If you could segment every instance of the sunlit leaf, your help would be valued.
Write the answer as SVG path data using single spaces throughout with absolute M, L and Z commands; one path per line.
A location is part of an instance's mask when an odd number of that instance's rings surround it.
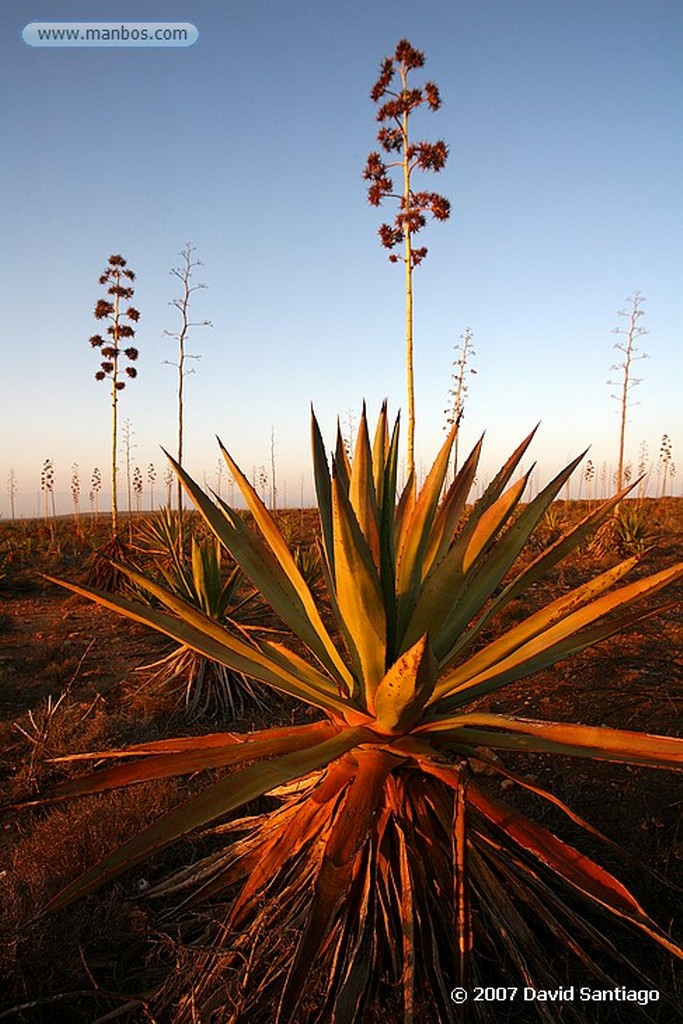
M 338 731 L 330 722 L 325 721 L 310 725 L 270 730 L 242 739 L 226 733 L 222 746 L 215 737 L 192 737 L 193 745 L 187 744 L 183 750 L 152 754 L 141 759 L 99 770 L 86 777 L 68 780 L 55 787 L 52 796 L 60 798 L 72 795 L 92 794 L 127 785 L 186 774 L 210 768 L 223 767 L 310 747 L 334 736 Z M 115 750 L 97 755 L 110 757 L 119 756 Z M 132 751 L 124 752 L 128 759 Z M 64 762 L 70 758 L 60 758 Z
M 683 739 L 599 726 L 525 720 L 502 715 L 471 713 L 436 720 L 416 727 L 414 732 L 429 739 L 466 745 L 474 749 L 478 747 L 534 752 L 548 752 L 658 767 L 683 768 Z
M 170 812 L 121 846 L 63 890 L 47 904 L 45 911 L 63 907 L 163 848 L 179 837 L 228 813 L 285 782 L 322 767 L 363 741 L 365 731 L 350 729 L 305 750 L 286 754 L 245 768 L 237 775 L 231 775 L 215 783 Z
M 379 570 L 379 515 L 375 491 L 375 483 L 373 471 L 372 455 L 367 425 L 365 406 L 364 405 L 357 435 L 355 452 L 351 472 L 349 488 L 349 499 L 362 533 L 368 545 L 375 567 Z
M 176 617 L 116 595 L 52 578 L 46 577 L 59 585 L 88 598 L 135 621 L 148 625 L 211 659 L 268 684 L 306 702 L 331 711 L 343 712 L 349 705 L 338 697 L 330 680 L 318 672 L 315 687 L 310 686 L 310 678 L 315 669 L 309 665 L 306 679 L 284 670 L 271 659 L 230 632 L 225 624 L 221 625 L 192 606 L 147 580 L 145 585 L 154 593 L 163 593 L 165 602 L 184 617 Z M 135 571 L 125 568 L 125 572 L 133 579 L 142 578 Z
M 436 663 L 426 634 L 407 652 L 394 663 L 381 681 L 375 693 L 374 700 L 375 713 L 379 729 L 388 732 L 405 730 L 416 722 L 425 703 L 433 690 L 436 677 Z
M 385 670 L 386 640 L 386 617 L 378 576 L 368 545 L 363 535 L 348 497 L 336 476 L 332 478 L 332 497 L 334 524 L 334 555 L 336 571 L 336 599 L 352 656 L 357 660 L 359 677 L 362 681 L 366 700 L 371 702 L 374 691 Z

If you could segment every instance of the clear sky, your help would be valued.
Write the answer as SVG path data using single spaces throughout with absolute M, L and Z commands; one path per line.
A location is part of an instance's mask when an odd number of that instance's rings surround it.
M 672 438 L 676 494 L 683 478 L 682 345 L 683 5 L 677 0 L 354 0 L 338 4 L 313 0 L 134 0 L 71 2 L 4 0 L 0 9 L 1 235 L 0 514 L 9 516 L 8 473 L 17 476 L 17 514 L 36 514 L 43 461 L 53 459 L 58 511 L 69 511 L 71 466 L 78 463 L 85 508 L 93 466 L 100 467 L 107 491 L 110 431 L 108 384 L 93 380 L 99 362 L 87 339 L 102 328 L 91 315 L 102 290 L 97 281 L 111 253 L 122 253 L 137 276 L 139 376 L 121 395 L 120 419 L 131 421 L 134 463 L 164 472 L 160 445 L 174 449 L 176 425 L 174 344 L 163 332 L 177 330 L 177 283 L 170 273 L 185 242 L 191 241 L 203 263 L 192 315 L 215 326 L 192 332 L 188 351 L 202 354 L 186 384 L 186 465 L 197 478 L 215 484 L 218 434 L 247 474 L 269 463 L 273 432 L 281 503 L 298 504 L 303 473 L 306 499 L 311 497 L 309 410 L 312 401 L 331 447 L 338 413 L 344 423 L 366 397 L 373 418 L 385 395 L 393 412 L 404 405 L 403 267 L 389 264 L 376 232 L 396 207 L 370 208 L 361 172 L 378 130 L 369 93 L 381 61 L 404 35 L 427 55 L 424 73 L 441 87 L 442 109 L 415 115 L 412 130 L 418 138 L 447 140 L 451 153 L 445 170 L 415 185 L 445 193 L 453 205 L 449 222 L 429 225 L 418 238 L 430 254 L 416 272 L 417 458 L 426 466 L 441 441 L 455 347 L 465 327 L 473 330 L 476 351 L 461 436 L 462 452 L 487 430 L 482 478 L 491 473 L 538 420 L 542 422 L 533 450 L 542 480 L 589 444 L 594 465 L 617 465 L 619 404 L 610 398 L 617 312 L 636 288 L 646 296 L 641 362 L 627 429 L 627 457 L 635 466 L 642 440 L 655 464 L 663 433 Z M 29 21 L 111 21 L 191 21 L 200 35 L 189 48 L 34 48 L 23 43 L 21 31 Z

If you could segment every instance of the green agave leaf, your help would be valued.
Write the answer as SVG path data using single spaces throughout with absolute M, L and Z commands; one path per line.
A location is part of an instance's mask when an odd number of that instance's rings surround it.
M 460 699 L 470 701 L 484 694 L 546 667 L 569 654 L 573 654 L 654 613 L 657 609 L 636 612 L 634 616 L 624 616 L 623 611 L 646 596 L 651 595 L 683 576 L 683 562 L 651 576 L 620 588 L 616 591 L 602 596 L 566 615 L 559 621 L 538 633 L 499 662 L 460 683 L 452 681 L 459 669 L 447 674 L 437 685 L 434 694 L 449 693 L 449 703 L 442 706 L 454 707 L 453 698 L 457 695 Z M 622 616 L 612 618 L 591 631 L 585 628 L 616 610 L 622 610 Z
M 240 516 L 219 499 L 219 509 L 173 459 L 169 458 L 189 495 L 214 533 L 277 614 L 308 647 L 335 679 L 342 691 L 351 692 L 353 687 L 349 672 L 323 624 L 314 600 L 272 518 L 256 493 L 219 441 L 220 448 L 262 532 L 262 537 L 250 529 Z
M 250 483 L 220 442 L 221 451 L 264 538 L 282 570 L 282 582 L 288 597 L 283 608 L 273 606 L 280 616 L 307 645 L 338 680 L 343 689 L 350 693 L 354 686 L 348 670 L 324 626 L 314 599 L 298 568 L 290 551 L 272 516 Z M 296 613 L 292 618 L 290 609 L 292 605 L 303 610 L 303 617 Z M 253 579 L 254 583 L 267 598 L 257 579 Z M 240 525 L 247 530 L 240 518 Z
M 122 566 L 117 566 L 134 580 L 140 581 L 179 615 L 182 619 L 116 595 L 50 577 L 45 577 L 55 583 L 92 600 L 135 621 L 145 624 L 212 659 L 311 704 L 329 711 L 343 714 L 349 703 L 339 697 L 331 680 L 319 672 L 315 688 L 311 687 L 308 676 L 303 678 L 284 670 L 259 650 L 232 634 L 225 625 L 220 625 L 196 608 L 176 597 L 135 571 Z
M 635 487 L 635 482 L 616 494 L 582 519 L 577 525 L 567 532 L 523 569 L 488 605 L 483 613 L 471 627 L 462 633 L 442 663 L 443 668 L 449 667 L 463 650 L 467 648 L 488 621 L 511 601 L 527 590 L 553 567 L 561 561 L 602 523 L 614 508 Z M 496 568 L 501 580 L 515 559 L 514 549 L 523 537 L 531 520 L 535 518 L 531 511 L 534 505 L 547 493 L 554 489 L 556 482 L 570 475 L 572 469 L 583 456 L 579 456 L 537 496 L 496 546 L 496 551 L 481 570 L 487 573 L 493 570 L 494 561 L 499 563 Z M 512 553 L 505 569 L 500 573 L 500 567 Z M 530 536 L 535 525 L 535 521 L 526 537 Z M 486 599 L 489 594 L 480 601 L 482 607 Z M 523 548 L 523 540 L 518 550 Z M 557 494 L 562 485 L 560 481 Z
M 215 612 L 211 613 L 212 617 L 216 617 L 219 621 L 225 618 L 229 614 L 234 619 L 239 612 L 252 602 L 255 595 L 254 591 L 240 600 L 238 594 L 240 587 L 245 579 L 241 569 L 236 566 L 228 576 L 220 592 Z
M 478 519 L 468 543 L 463 553 L 462 570 L 463 574 L 467 574 L 480 555 L 487 547 L 505 524 L 518 504 L 534 466 L 515 483 L 508 488 L 495 502 L 488 507 Z
M 334 459 L 335 470 L 338 482 L 343 488 L 346 495 L 348 496 L 349 492 L 352 469 L 351 465 L 342 433 L 339 418 L 337 418 L 337 432 Z
M 411 646 L 425 632 L 429 632 L 437 659 L 439 663 L 452 646 L 457 631 L 461 628 L 459 608 L 467 583 L 467 573 L 507 520 L 516 506 L 528 479 L 528 473 L 495 501 L 480 509 L 480 505 L 475 506 L 464 529 L 445 556 L 426 578 L 403 638 L 403 647 Z
M 326 563 L 333 586 L 336 578 L 334 560 L 333 525 L 331 481 L 324 445 L 318 423 L 311 407 L 313 460 L 315 487 L 321 523 L 323 546 Z
M 473 508 L 463 528 L 445 556 L 434 564 L 424 580 L 418 603 L 403 641 L 404 647 L 414 642 L 425 631 L 429 630 L 437 658 L 440 658 L 439 646 L 435 640 L 435 634 L 453 607 L 453 595 L 459 593 L 464 555 L 470 545 L 482 519 L 501 496 L 512 475 L 535 435 L 536 426 L 514 451 Z M 476 450 L 478 456 L 479 445 Z
M 397 617 L 397 635 L 401 636 L 415 606 L 424 574 L 424 558 L 430 542 L 430 533 L 440 497 L 457 428 L 453 425 L 430 471 L 417 499 L 411 502 L 397 532 L 396 569 Z
M 317 684 L 318 673 L 315 667 L 284 645 L 273 641 L 262 640 L 259 645 L 263 651 L 271 660 L 275 664 L 279 666 L 287 673 L 293 673 L 299 679 L 314 688 Z M 348 698 L 344 698 L 343 702 L 344 714 L 354 709 L 360 712 L 364 710 L 358 700 L 359 692 L 357 686 L 354 694 Z
M 491 605 L 486 605 L 522 550 L 535 527 L 556 495 L 582 459 L 583 454 L 575 459 L 548 484 L 526 507 L 493 546 L 482 562 L 473 568 L 464 581 L 457 605 L 452 616 L 444 627 L 445 640 L 452 644 L 440 661 L 441 670 L 448 668 L 477 635 L 491 614 Z M 476 622 L 468 629 L 464 628 L 476 617 Z
M 521 664 L 499 676 L 492 677 L 470 689 L 463 688 L 456 693 L 434 703 L 428 713 L 430 717 L 447 715 L 464 705 L 470 704 L 479 696 L 497 690 L 516 680 L 533 674 L 556 663 L 566 657 L 575 655 L 609 637 L 623 631 L 644 620 L 667 610 L 673 604 L 666 604 L 644 612 L 639 610 L 635 612 L 613 616 L 589 628 L 584 629 L 577 635 L 571 636 L 544 650 L 528 662 Z
M 336 598 L 343 628 L 352 658 L 357 665 L 358 678 L 362 685 L 366 700 L 370 699 L 385 671 L 386 647 L 386 617 L 378 577 L 369 548 L 363 535 L 348 497 L 335 474 L 332 480 L 332 498 L 334 522 L 334 555 L 336 570 Z
M 397 656 L 396 643 L 397 627 L 395 575 L 395 533 L 396 499 L 399 445 L 399 431 L 400 421 L 397 415 L 394 425 L 384 467 L 382 490 L 383 499 L 380 511 L 380 581 L 386 614 L 387 648 L 386 663 L 391 663 Z
M 375 567 L 379 569 L 380 560 L 379 547 L 379 516 L 376 498 L 372 456 L 367 424 L 365 404 L 364 403 L 358 431 L 355 452 L 350 476 L 349 497 L 362 533 L 368 545 Z
M 173 810 L 121 846 L 68 886 L 48 903 L 44 912 L 64 907 L 129 868 L 164 848 L 175 839 L 228 814 L 239 807 L 292 780 L 323 767 L 364 741 L 368 731 L 361 729 L 349 729 L 308 749 L 285 754 L 265 762 L 252 765 L 215 783 L 199 794 Z
M 374 702 L 376 719 L 380 730 L 389 732 L 406 730 L 418 719 L 426 701 L 431 694 L 435 685 L 437 667 L 428 637 L 426 633 L 414 646 L 393 664 L 381 681 L 375 693 Z
M 441 677 L 435 691 L 436 698 L 452 693 L 463 683 L 473 679 L 492 666 L 501 664 L 508 656 L 538 635 L 597 597 L 626 575 L 639 560 L 639 556 L 634 556 L 550 603 L 517 624 L 454 669 Z
M 411 471 L 404 486 L 394 510 L 393 521 L 393 527 L 395 538 L 399 538 L 402 534 L 404 530 L 404 523 L 412 514 L 412 510 L 415 503 L 415 492 L 413 480 L 413 474 Z
M 484 435 L 482 434 L 479 440 L 455 477 L 437 511 L 430 534 L 429 542 L 424 561 L 423 579 L 440 562 L 453 542 L 455 531 L 465 510 L 467 499 L 473 485 L 483 444 Z
M 503 493 L 518 465 L 532 441 L 538 428 L 538 423 L 514 451 L 485 490 L 482 496 L 475 505 L 472 514 L 465 525 L 461 535 L 468 540 L 476 528 L 480 518 L 489 507 L 494 504 Z
M 215 737 L 192 737 L 193 745 L 184 749 L 148 756 L 142 759 L 99 770 L 81 778 L 68 780 L 56 786 L 53 792 L 53 798 L 92 794 L 123 786 L 186 774 L 207 769 L 239 764 L 247 761 L 309 748 L 338 734 L 338 730 L 329 722 L 320 722 L 309 725 L 282 729 L 264 730 L 262 734 L 253 734 L 245 739 L 224 733 L 223 744 L 218 744 Z M 119 756 L 115 750 L 99 756 Z
M 389 457 L 389 440 L 387 406 L 387 401 L 383 400 L 375 431 L 372 448 L 372 461 L 374 481 L 375 495 L 378 508 L 382 508 L 385 500 L 384 495 L 385 468 Z M 391 491 L 391 502 L 393 508 L 394 496 Z
M 527 752 L 547 752 L 663 768 L 683 768 L 683 739 L 604 727 L 518 719 L 502 715 L 471 713 L 422 724 L 415 728 L 414 734 L 428 738 L 439 746 L 452 742 L 462 746 L 517 750 Z
M 216 592 L 216 581 L 204 556 L 205 552 L 193 535 L 191 547 L 191 559 L 194 587 L 202 610 L 207 614 L 211 612 L 210 604 L 207 598 Z
M 178 556 L 177 549 L 172 552 L 172 568 L 166 569 L 159 565 L 162 575 L 170 589 L 176 591 L 190 603 L 201 605 L 201 598 L 197 590 L 196 582 L 191 571 L 187 569 L 186 564 Z

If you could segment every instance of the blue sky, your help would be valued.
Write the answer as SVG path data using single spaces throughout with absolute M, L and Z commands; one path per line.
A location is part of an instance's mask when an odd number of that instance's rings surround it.
M 635 465 L 642 440 L 655 464 L 662 434 L 672 438 L 674 461 L 683 461 L 681 308 L 683 120 L 683 6 L 676 0 L 440 0 L 415 3 L 357 0 L 334 6 L 315 0 L 51 2 L 5 0 L 0 11 L 0 106 L 5 144 L 0 173 L 3 262 L 0 296 L 3 330 L 0 388 L 0 514 L 9 515 L 8 473 L 17 474 L 17 514 L 36 514 L 43 461 L 53 458 L 58 511 L 69 510 L 71 464 L 79 463 L 85 507 L 92 469 L 98 465 L 107 484 L 110 434 L 108 386 L 93 379 L 98 362 L 87 340 L 99 328 L 91 313 L 102 291 L 97 281 L 110 253 L 122 253 L 137 274 L 139 377 L 122 393 L 120 420 L 131 420 L 134 463 L 164 468 L 160 445 L 174 449 L 176 417 L 174 347 L 164 330 L 175 331 L 173 267 L 188 240 L 203 263 L 192 315 L 215 325 L 192 333 L 188 351 L 202 354 L 186 387 L 186 465 L 199 478 L 215 483 L 218 433 L 247 474 L 269 462 L 273 431 L 280 498 L 298 505 L 302 479 L 310 500 L 309 408 L 312 401 L 330 446 L 338 413 L 344 422 L 366 397 L 373 418 L 385 395 L 393 412 L 405 405 L 402 267 L 389 264 L 375 232 L 395 209 L 368 206 L 361 172 L 377 128 L 369 92 L 381 60 L 404 35 L 427 55 L 425 76 L 438 82 L 444 103 L 440 112 L 415 115 L 415 137 L 447 140 L 451 155 L 443 173 L 421 179 L 452 201 L 452 219 L 419 235 L 430 255 L 416 273 L 417 458 L 426 466 L 440 444 L 455 346 L 466 327 L 473 329 L 476 354 L 461 437 L 463 451 L 486 429 L 483 480 L 538 420 L 542 423 L 533 450 L 542 480 L 589 444 L 594 464 L 616 465 L 619 419 L 609 379 L 619 311 L 636 288 L 646 295 L 642 361 L 627 430 L 627 456 Z M 20 38 L 27 21 L 189 21 L 200 31 L 194 47 L 166 49 L 31 48 Z

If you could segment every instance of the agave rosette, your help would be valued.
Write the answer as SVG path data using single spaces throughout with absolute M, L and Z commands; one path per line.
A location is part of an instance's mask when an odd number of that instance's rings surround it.
M 321 522 L 323 566 L 331 610 L 323 611 L 308 588 L 272 516 L 227 451 L 220 447 L 253 517 L 254 527 L 218 497 L 211 498 L 176 464 L 176 473 L 209 527 L 308 654 L 305 658 L 285 644 L 241 633 L 128 568 L 130 580 L 155 594 L 165 611 L 71 583 L 66 586 L 322 711 L 322 721 L 243 735 L 226 733 L 156 742 L 70 758 L 118 758 L 119 763 L 60 785 L 55 796 L 88 794 L 155 778 L 230 766 L 234 769 L 120 847 L 53 898 L 50 907 L 61 907 L 188 832 L 208 825 L 229 837 L 227 849 L 180 872 L 158 891 L 190 890 L 189 901 L 218 895 L 237 882 L 243 885 L 228 914 L 226 963 L 234 970 L 245 964 L 257 933 L 288 934 L 297 925 L 296 946 L 274 951 L 257 987 L 246 994 L 240 1019 L 292 1019 L 310 983 L 311 965 L 328 967 L 326 994 L 315 1010 L 321 1020 L 355 1021 L 388 972 L 401 993 L 404 1019 L 411 1020 L 416 992 L 426 993 L 443 1020 L 455 1017 L 450 988 L 483 977 L 481 963 L 498 960 L 500 971 L 545 988 L 556 982 L 540 933 L 570 950 L 604 983 L 612 979 L 590 952 L 602 943 L 585 905 L 631 923 L 678 957 L 683 953 L 620 882 L 588 856 L 521 812 L 502 790 L 517 789 L 539 796 L 594 836 L 601 835 L 548 791 L 510 768 L 508 754 L 541 752 L 672 769 L 682 766 L 683 740 L 603 727 L 526 719 L 477 709 L 479 699 L 606 638 L 654 612 L 641 602 L 683 575 L 683 564 L 616 587 L 639 559 L 628 558 L 504 630 L 487 630 L 495 617 L 575 548 L 612 512 L 629 488 L 610 498 L 516 571 L 515 564 L 525 544 L 582 457 L 575 459 L 527 504 L 519 504 L 529 475 L 518 470 L 535 432 L 524 439 L 470 510 L 466 503 L 477 471 L 481 439 L 447 488 L 444 484 L 455 431 L 447 437 L 419 494 L 410 478 L 397 499 L 399 427 L 391 429 L 383 406 L 372 441 L 364 411 L 352 460 L 339 433 L 330 471 L 316 417 L 312 422 L 314 472 Z M 279 796 L 279 809 L 234 822 L 219 822 L 250 801 L 270 793 Z M 601 944 L 609 962 L 624 964 L 613 944 Z M 193 1000 L 211 974 L 202 973 Z
M 214 536 L 202 537 L 191 534 L 181 538 L 181 525 L 170 509 L 164 508 L 152 519 L 143 532 L 145 555 L 153 557 L 147 578 L 161 575 L 165 588 L 220 623 L 229 618 L 235 627 L 245 628 L 258 621 L 262 611 L 255 604 L 256 593 L 251 587 L 245 595 L 244 574 L 234 565 L 226 577 L 222 571 L 220 542 Z M 267 710 L 273 706 L 273 694 L 269 702 L 262 687 L 223 664 L 207 658 L 186 645 L 181 645 L 160 659 L 136 669 L 145 678 L 139 689 L 151 696 L 158 694 L 176 696 L 175 708 L 192 717 L 214 717 L 235 718 L 249 708 Z M 152 605 L 158 603 L 147 586 L 130 581 L 129 590 L 136 600 Z M 189 539 L 190 559 L 183 554 Z

